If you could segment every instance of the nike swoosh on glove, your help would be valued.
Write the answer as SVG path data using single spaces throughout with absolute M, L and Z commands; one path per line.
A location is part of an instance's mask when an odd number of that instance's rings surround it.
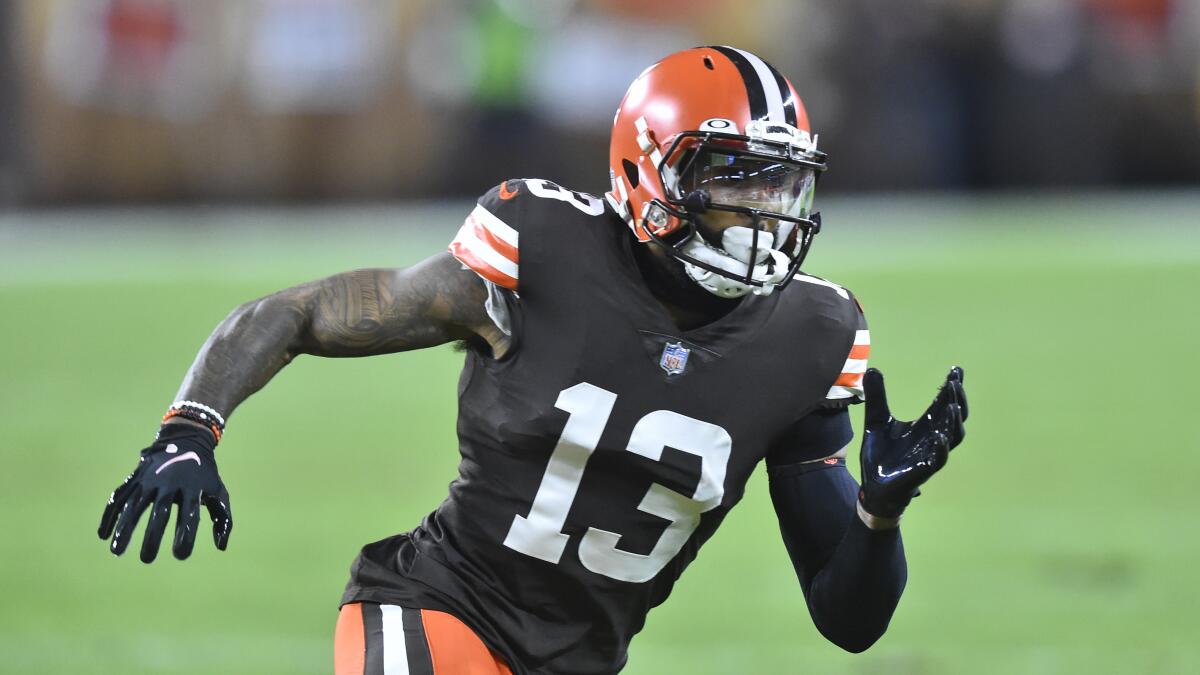
M 139 559 L 148 564 L 155 559 L 173 507 L 179 506 L 172 549 L 176 559 L 185 560 L 192 552 L 199 523 L 199 507 L 204 504 L 213 523 L 214 543 L 219 550 L 226 550 L 232 522 L 228 493 L 218 473 L 214 452 L 216 440 L 208 430 L 187 424 L 163 424 L 154 443 L 141 451 L 138 466 L 112 494 L 105 506 L 98 530 L 99 537 L 104 540 L 112 539 L 110 549 L 117 556 L 124 552 L 144 511 L 150 510 Z

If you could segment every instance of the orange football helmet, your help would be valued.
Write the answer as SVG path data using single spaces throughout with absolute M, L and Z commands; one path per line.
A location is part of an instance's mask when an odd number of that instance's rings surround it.
M 689 276 L 707 290 L 723 297 L 737 297 L 749 291 L 764 295 L 785 284 L 796 274 L 820 225 L 812 206 L 816 178 L 825 168 L 825 154 L 817 150 L 816 136 L 811 135 L 806 111 L 793 85 L 769 64 L 749 52 L 725 46 L 695 48 L 672 54 L 645 70 L 630 86 L 616 113 L 610 147 L 610 191 L 605 195 L 611 206 L 628 223 L 639 241 L 657 243 L 682 262 Z

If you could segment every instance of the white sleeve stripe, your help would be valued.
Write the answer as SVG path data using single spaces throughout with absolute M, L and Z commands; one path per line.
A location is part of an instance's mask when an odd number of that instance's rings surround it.
M 857 330 L 855 336 L 853 345 L 869 345 L 870 343 L 869 330 Z
M 488 229 L 493 235 L 509 244 L 515 248 L 518 248 L 518 240 L 519 236 L 517 231 L 509 226 L 481 205 L 477 205 L 470 215 L 474 217 Z
M 468 222 L 460 230 L 455 240 L 459 242 L 470 252 L 498 271 L 513 278 L 518 280 L 518 265 L 510 260 L 482 241 L 474 234 L 472 224 Z
M 847 360 L 841 372 L 845 374 L 854 374 L 865 373 L 867 368 L 868 360 L 866 359 L 847 359 Z
M 853 397 L 863 398 L 863 389 L 855 387 L 833 386 L 826 395 L 826 399 L 843 399 Z

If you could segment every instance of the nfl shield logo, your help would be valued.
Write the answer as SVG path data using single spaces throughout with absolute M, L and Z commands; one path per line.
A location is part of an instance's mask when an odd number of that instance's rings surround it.
M 682 373 L 685 369 L 690 351 L 688 348 L 683 347 L 680 342 L 666 343 L 661 358 L 660 365 L 665 372 L 670 375 L 677 375 Z

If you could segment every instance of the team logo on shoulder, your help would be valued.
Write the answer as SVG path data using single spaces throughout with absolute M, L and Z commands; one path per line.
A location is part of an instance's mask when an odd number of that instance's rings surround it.
M 519 192 L 519 186 L 515 189 L 510 189 L 508 185 L 508 180 L 501 183 L 499 191 L 499 197 L 503 200 L 510 200 L 517 196 Z
M 677 375 L 683 373 L 687 363 L 690 351 L 679 342 L 668 342 L 665 346 L 660 361 L 660 367 L 669 375 Z

